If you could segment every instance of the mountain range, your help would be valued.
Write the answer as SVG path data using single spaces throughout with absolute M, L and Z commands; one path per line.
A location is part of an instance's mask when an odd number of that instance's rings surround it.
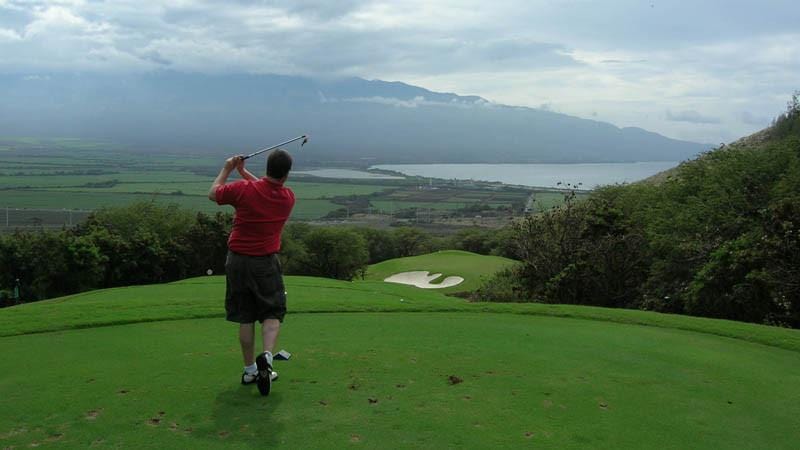
M 516 163 L 680 161 L 708 149 L 708 145 L 671 139 L 639 128 L 619 128 L 611 124 L 533 108 L 495 104 L 480 97 L 436 92 L 407 84 L 357 78 L 319 79 L 278 75 L 214 75 L 171 72 L 139 74 L 58 73 L 45 75 L 2 74 L 0 80 L 0 136 L 72 137 L 107 140 L 143 151 L 188 151 L 219 154 L 244 153 L 305 133 L 311 134 L 311 143 L 295 154 L 298 161 L 307 165 L 347 164 L 359 166 L 382 163 Z

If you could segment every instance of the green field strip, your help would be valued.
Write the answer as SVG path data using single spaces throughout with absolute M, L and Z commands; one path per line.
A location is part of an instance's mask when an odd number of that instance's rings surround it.
M 62 187 L 81 187 L 91 183 L 101 183 L 115 181 L 122 183 L 150 183 L 154 184 L 193 183 L 207 182 L 206 192 L 214 178 L 199 176 L 188 172 L 160 171 L 151 172 L 121 171 L 117 173 L 94 175 L 56 175 L 34 176 L 0 176 L 0 188 L 12 188 L 16 187 L 39 188 Z M 81 188 L 92 192 L 99 188 Z
M 92 210 L 97 208 L 119 206 L 142 201 L 154 201 L 159 203 L 174 204 L 190 210 L 211 213 L 222 211 L 234 212 L 231 206 L 220 206 L 210 200 L 204 195 L 178 195 L 87 192 L 73 192 L 53 190 L 2 190 L 0 194 L 0 207 L 39 209 L 81 209 Z M 292 217 L 297 219 L 308 220 L 320 218 L 341 207 L 327 200 L 317 199 L 308 199 L 297 202 L 293 211 Z
M 14 176 L 0 177 L 0 188 L 45 188 L 56 191 L 98 193 L 171 193 L 180 191 L 188 195 L 206 195 L 213 179 L 184 172 L 125 172 L 117 174 L 85 175 Z M 390 189 L 386 186 L 334 183 L 321 183 L 296 181 L 287 183 L 298 199 L 310 199 L 331 198 L 339 196 L 368 195 Z M 119 184 L 106 187 L 91 187 L 87 184 L 107 183 L 115 181 Z
M 397 201 L 375 200 L 370 200 L 372 207 L 388 213 L 392 211 L 396 212 L 403 209 L 410 209 L 414 208 L 444 210 L 453 210 L 463 208 L 471 203 L 432 202 L 412 201 Z

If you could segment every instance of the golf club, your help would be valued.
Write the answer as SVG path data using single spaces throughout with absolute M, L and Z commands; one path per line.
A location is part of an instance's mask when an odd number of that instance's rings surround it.
M 300 146 L 302 147 L 306 142 L 307 144 L 308 139 L 307 135 L 302 135 L 281 143 L 267 148 L 261 149 L 255 152 L 250 154 L 243 157 L 243 160 L 245 160 L 260 154 L 264 152 L 269 151 L 298 140 L 303 139 L 303 140 Z

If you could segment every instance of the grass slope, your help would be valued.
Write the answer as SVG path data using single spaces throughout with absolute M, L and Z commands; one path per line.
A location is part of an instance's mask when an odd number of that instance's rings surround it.
M 643 311 L 569 305 L 490 303 L 471 303 L 445 295 L 441 290 L 426 290 L 398 284 L 372 281 L 350 282 L 312 277 L 286 276 L 290 314 L 325 313 L 335 312 L 348 313 L 379 312 L 391 313 L 408 312 L 478 312 L 544 316 L 584 319 L 692 331 L 732 338 L 800 352 L 800 331 L 739 322 Z M 0 309 L 0 337 L 145 322 L 225 317 L 222 302 L 225 286 L 224 277 L 212 276 L 191 279 L 165 284 L 104 289 L 7 308 Z
M 262 448 L 280 445 L 286 448 L 496 448 L 541 445 L 552 448 L 791 448 L 796 444 L 800 386 L 797 353 L 698 333 L 561 318 L 477 313 L 331 314 L 290 315 L 281 340 L 294 354 L 292 361 L 275 363 L 281 375 L 270 398 L 260 398 L 254 387 L 237 385 L 241 361 L 233 327 L 219 318 L 150 323 L 0 338 L 0 445 L 8 448 L 56 444 L 69 447 L 192 448 Z
M 428 271 L 432 273 L 442 273 L 442 277 L 434 280 L 434 284 L 441 281 L 448 276 L 459 276 L 464 278 L 464 282 L 456 286 L 445 288 L 440 291 L 445 293 L 462 292 L 473 290 L 480 286 L 482 281 L 498 271 L 511 265 L 515 261 L 502 257 L 481 255 L 465 251 L 447 250 L 423 255 L 389 260 L 369 266 L 366 280 L 381 281 L 387 277 L 397 273 L 412 271 Z
M 374 281 L 348 282 L 306 277 L 287 277 L 290 310 L 279 344 L 294 353 L 292 361 L 275 363 L 281 377 L 269 398 L 261 398 L 254 387 L 237 384 L 241 365 L 235 326 L 222 320 L 223 277 L 203 277 L 175 283 L 102 290 L 0 310 L 0 421 L 0 449 L 56 445 L 68 447 L 193 448 L 265 448 L 279 445 L 288 448 L 489 448 L 534 445 L 558 448 L 793 448 L 797 442 L 800 411 L 800 332 L 791 330 L 717 320 L 579 306 L 470 303 L 432 291 Z

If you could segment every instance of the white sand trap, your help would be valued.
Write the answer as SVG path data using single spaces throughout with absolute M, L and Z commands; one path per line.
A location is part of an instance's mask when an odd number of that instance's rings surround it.
M 425 289 L 437 289 L 450 287 L 458 285 L 464 281 L 463 277 L 453 276 L 449 276 L 443 279 L 440 283 L 433 284 L 430 282 L 442 276 L 441 272 L 429 275 L 429 271 L 412 271 L 410 272 L 405 272 L 392 275 L 384 279 L 385 282 L 404 284 L 411 285 Z

